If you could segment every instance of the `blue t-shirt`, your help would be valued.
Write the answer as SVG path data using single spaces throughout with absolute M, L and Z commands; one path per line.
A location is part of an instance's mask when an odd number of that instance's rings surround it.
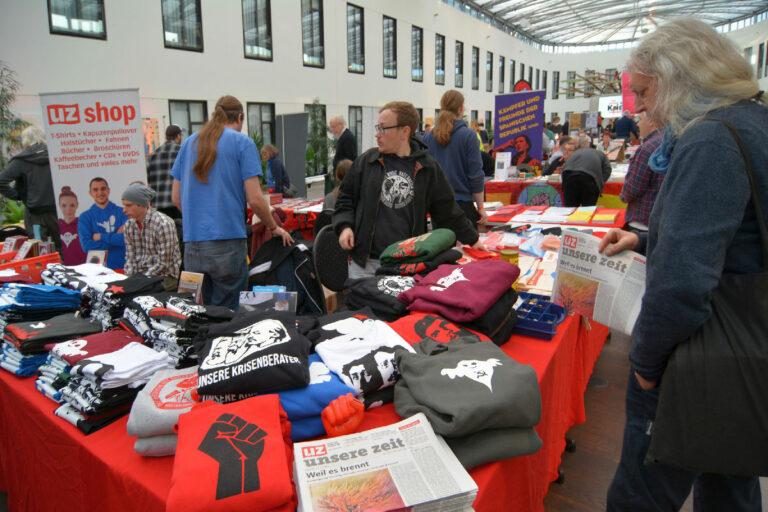
M 113 269 L 122 269 L 125 264 L 125 249 L 124 234 L 117 231 L 128 220 L 122 209 L 110 201 L 105 207 L 101 208 L 95 204 L 78 217 L 78 232 L 80 243 L 84 252 L 92 250 L 107 250 L 107 257 L 106 266 Z M 92 236 L 96 233 L 100 233 L 100 240 L 94 241 Z
M 217 143 L 217 152 L 215 161 L 208 174 L 208 183 L 203 183 L 196 178 L 193 167 L 197 159 L 197 149 L 198 135 L 194 134 L 183 142 L 172 169 L 172 176 L 181 184 L 181 201 L 183 220 L 183 240 L 187 242 L 239 239 L 246 238 L 245 215 L 246 200 L 244 188 L 244 180 L 262 175 L 261 163 L 255 144 L 249 137 L 230 128 L 225 128 Z

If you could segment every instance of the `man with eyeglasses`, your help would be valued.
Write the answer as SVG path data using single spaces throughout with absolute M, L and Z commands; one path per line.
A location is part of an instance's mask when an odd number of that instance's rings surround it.
M 352 253 L 349 271 L 350 280 L 374 275 L 379 265 L 378 257 L 385 248 L 395 242 L 427 233 L 427 213 L 431 216 L 433 226 L 451 229 L 462 243 L 482 249 L 477 232 L 455 201 L 453 191 L 438 163 L 428 154 L 426 146 L 415 136 L 420 117 L 414 106 L 407 102 L 396 101 L 385 104 L 380 111 L 376 131 L 377 147 L 370 149 L 357 159 L 341 184 L 333 218 L 334 228 L 342 248 Z

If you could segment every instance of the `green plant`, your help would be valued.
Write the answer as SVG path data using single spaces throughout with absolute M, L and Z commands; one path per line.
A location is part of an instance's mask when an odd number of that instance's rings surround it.
M 0 169 L 4 169 L 9 159 L 10 153 L 13 149 L 19 145 L 21 131 L 29 124 L 19 118 L 11 111 L 11 107 L 15 101 L 15 97 L 20 85 L 16 78 L 15 72 L 8 67 L 6 63 L 0 61 Z
M 306 175 L 311 176 L 324 173 L 328 165 L 329 158 L 328 156 L 332 141 L 328 137 L 325 116 L 325 106 L 319 103 L 319 99 L 315 98 L 312 104 L 307 106 L 307 110 L 309 114 L 307 147 L 305 156 L 306 160 Z
M 264 145 L 263 138 L 259 132 L 253 131 L 250 135 L 256 146 L 259 154 L 261 157 L 261 151 Z M 262 176 L 259 178 L 263 186 L 266 181 L 266 177 L 267 167 L 266 161 L 262 159 L 261 161 L 262 171 Z
M 23 222 L 24 212 L 24 207 L 22 203 L 17 201 L 6 198 L 3 198 L 2 204 L 0 207 L 0 222 L 4 225 L 17 224 Z

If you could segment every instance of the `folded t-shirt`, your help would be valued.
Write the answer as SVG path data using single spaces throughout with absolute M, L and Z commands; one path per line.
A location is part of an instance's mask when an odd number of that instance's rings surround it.
M 197 381 L 197 367 L 180 370 L 164 370 L 156 372 L 148 383 L 139 393 L 134 401 L 127 424 L 127 431 L 130 436 L 146 437 L 166 435 L 174 433 L 174 429 L 180 415 L 189 411 L 196 402 L 194 397 Z
M 69 365 L 73 365 L 84 359 L 91 357 L 116 351 L 133 342 L 142 343 L 141 338 L 123 329 L 115 329 L 106 332 L 88 335 L 80 338 L 76 338 L 56 344 L 52 348 L 51 352 L 63 360 Z

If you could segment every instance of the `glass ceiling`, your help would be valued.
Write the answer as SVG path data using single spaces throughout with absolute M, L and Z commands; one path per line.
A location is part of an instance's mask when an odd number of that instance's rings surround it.
M 768 11 L 768 0 L 606 0 L 475 0 L 463 2 L 465 9 L 476 9 L 491 18 L 508 26 L 521 35 L 543 45 L 601 45 L 613 43 L 629 43 L 638 39 L 670 18 L 684 15 L 696 17 L 714 26 L 718 26 Z

